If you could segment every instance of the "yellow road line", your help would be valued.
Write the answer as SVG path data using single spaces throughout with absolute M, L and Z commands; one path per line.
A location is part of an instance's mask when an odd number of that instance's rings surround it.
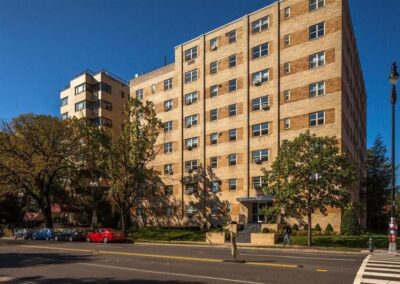
M 20 245 L 21 247 L 32 248 L 48 249 L 53 250 L 64 250 L 69 251 L 86 252 L 95 252 L 94 250 L 86 249 L 77 249 L 69 248 L 51 247 L 44 246 L 28 245 Z
M 320 272 L 328 272 L 328 270 L 326 269 L 318 269 L 315 271 Z
M 246 264 L 251 265 L 268 266 L 273 267 L 277 267 L 294 268 L 299 268 L 299 266 L 298 265 L 286 264 L 275 263 L 261 262 L 253 262 L 250 261 L 245 263 Z
M 221 263 L 224 261 L 220 259 L 206 258 L 201 258 L 181 256 L 162 255 L 156 254 L 133 253 L 125 252 L 120 252 L 100 250 L 82 249 L 78 249 L 58 247 L 37 246 L 33 245 L 21 245 L 21 247 L 41 249 L 58 250 L 70 251 L 81 252 L 88 252 L 96 254 L 107 254 L 118 255 L 133 256 L 154 258 L 169 259 L 183 260 L 196 261 L 206 262 Z M 244 262 L 249 265 L 266 266 L 273 267 L 292 268 L 299 268 L 299 266 L 290 264 L 278 263 L 257 262 L 253 262 Z
M 161 255 L 153 254 L 133 253 L 122 252 L 104 251 L 98 251 L 98 253 L 103 254 L 111 254 L 120 255 L 137 256 L 146 257 L 159 258 L 170 259 L 189 260 L 197 261 L 210 262 L 221 262 L 223 261 L 219 259 L 203 258 L 199 258 L 180 256 Z

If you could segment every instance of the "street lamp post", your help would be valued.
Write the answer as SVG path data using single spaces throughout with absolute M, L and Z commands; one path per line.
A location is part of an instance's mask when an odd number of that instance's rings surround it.
M 396 93 L 396 88 L 395 86 L 397 82 L 399 75 L 397 71 L 397 66 L 395 61 L 392 65 L 390 77 L 389 77 L 392 87 L 391 99 L 392 111 L 392 141 L 391 176 L 391 195 L 392 199 L 391 210 L 391 216 L 390 220 L 388 234 L 389 232 L 389 253 L 396 253 L 397 251 L 396 240 L 397 242 L 397 228 L 395 214 L 396 214 L 395 201 L 396 190 L 395 179 L 395 167 L 396 169 L 395 162 L 395 115 Z
M 95 188 L 99 187 L 98 186 L 98 183 L 95 181 L 91 181 L 89 185 L 90 185 L 92 198 L 92 218 L 91 222 L 93 232 L 95 229 L 95 227 L 97 223 L 97 214 L 95 198 Z

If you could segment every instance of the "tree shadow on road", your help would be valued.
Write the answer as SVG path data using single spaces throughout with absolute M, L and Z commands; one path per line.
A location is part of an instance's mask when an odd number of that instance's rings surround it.
M 17 252 L 13 253 L 0 253 L 0 268 L 18 268 L 31 267 L 43 265 L 52 265 L 73 263 L 86 262 L 93 260 L 93 257 L 86 255 L 65 254 L 53 253 L 22 253 Z
M 79 279 L 69 278 L 46 278 L 39 276 L 30 276 L 28 277 L 23 277 L 11 280 L 11 281 L 7 283 L 38 283 L 42 284 L 65 283 L 88 284 L 116 283 L 115 284 L 137 283 L 152 284 L 200 284 L 205 282 L 184 281 L 170 280 L 152 280 L 140 279 L 120 280 L 116 280 L 112 278 L 83 278 Z

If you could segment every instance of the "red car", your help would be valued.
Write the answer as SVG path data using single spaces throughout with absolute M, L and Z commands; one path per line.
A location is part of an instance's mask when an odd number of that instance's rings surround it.
M 124 238 L 122 233 L 113 229 L 107 228 L 100 228 L 102 229 L 98 229 L 94 232 L 88 232 L 86 235 L 86 241 L 89 242 L 104 242 L 102 243 L 115 242 L 124 241 Z

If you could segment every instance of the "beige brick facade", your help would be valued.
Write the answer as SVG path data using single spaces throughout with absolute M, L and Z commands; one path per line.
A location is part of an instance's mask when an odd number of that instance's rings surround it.
M 307 129 L 318 135 L 336 136 L 340 140 L 342 150 L 360 164 L 361 177 L 365 178 L 365 103 L 366 97 L 362 75 L 349 16 L 347 0 L 325 0 L 324 6 L 311 11 L 308 0 L 285 0 L 271 5 L 175 47 L 175 63 L 131 80 L 131 96 L 135 96 L 137 90 L 144 89 L 144 99 L 155 102 L 159 116 L 164 122 L 173 121 L 172 131 L 165 134 L 159 141 L 173 142 L 174 151 L 167 156 L 161 155 L 152 163 L 157 169 L 167 163 L 173 163 L 174 174 L 168 177 L 168 183 L 174 186 L 174 199 L 178 205 L 174 213 L 183 223 L 190 220 L 185 211 L 185 205 L 191 203 L 198 207 L 199 214 L 210 214 L 214 200 L 230 202 L 230 218 L 242 222 L 260 221 L 254 209 L 256 197 L 260 195 L 259 190 L 253 189 L 252 179 L 262 175 L 262 168 L 269 168 L 283 139 L 291 139 Z M 212 170 L 211 178 L 199 179 L 197 197 L 185 194 L 185 184 L 181 182 L 188 174 L 185 170 L 185 161 L 196 160 L 199 166 Z M 340 223 L 340 213 L 333 209 L 331 216 L 313 220 L 323 225 L 328 219 L 337 230 Z M 269 108 L 258 110 L 252 109 L 252 100 L 267 95 Z M 253 151 L 268 149 L 268 161 L 258 164 L 253 161 Z M 324 32 L 320 37 L 310 40 L 310 27 L 323 22 Z M 268 69 L 268 80 L 259 84 L 252 81 L 253 73 Z M 253 59 L 253 48 L 268 42 L 268 54 Z M 324 53 L 324 63 L 316 68 L 310 68 L 311 55 Z M 268 123 L 268 134 L 254 137 L 253 125 Z M 258 32 L 252 32 L 253 23 L 268 16 L 268 27 Z M 322 125 L 310 126 L 310 114 L 320 112 L 324 116 Z M 311 95 L 311 84 L 323 82 L 324 90 L 320 96 Z M 184 146 L 186 138 L 198 137 L 198 147 L 189 151 Z M 361 186 L 359 182 L 352 189 L 352 200 L 359 201 Z M 185 105 L 185 95 L 197 91 L 197 101 Z M 187 128 L 185 118 L 197 114 L 197 124 Z M 197 79 L 192 82 L 184 82 L 190 70 L 197 70 Z M 167 112 L 162 108 L 165 100 L 173 100 L 173 109 Z M 220 185 L 217 193 L 210 193 L 212 180 L 218 180 Z M 164 80 L 172 78 L 172 89 L 163 91 Z M 196 48 L 196 55 L 185 60 L 185 54 L 192 48 Z M 230 142 L 229 131 L 236 129 L 236 140 Z M 236 153 L 236 165 L 230 166 L 229 156 Z M 230 116 L 230 105 L 236 104 L 236 113 Z M 231 180 L 236 180 L 236 190 L 229 190 Z M 285 19 L 284 10 L 290 6 L 290 17 Z M 148 91 L 155 83 L 157 90 L 153 95 Z M 232 32 L 236 30 L 236 40 L 232 40 Z M 290 65 L 290 72 L 286 73 L 285 64 Z M 214 197 L 208 204 L 206 198 L 210 195 Z M 290 36 L 290 43 L 285 42 L 286 35 Z M 229 63 L 234 60 L 236 54 L 236 65 Z M 288 92 L 290 99 L 284 97 Z M 211 169 L 212 160 L 215 167 Z

